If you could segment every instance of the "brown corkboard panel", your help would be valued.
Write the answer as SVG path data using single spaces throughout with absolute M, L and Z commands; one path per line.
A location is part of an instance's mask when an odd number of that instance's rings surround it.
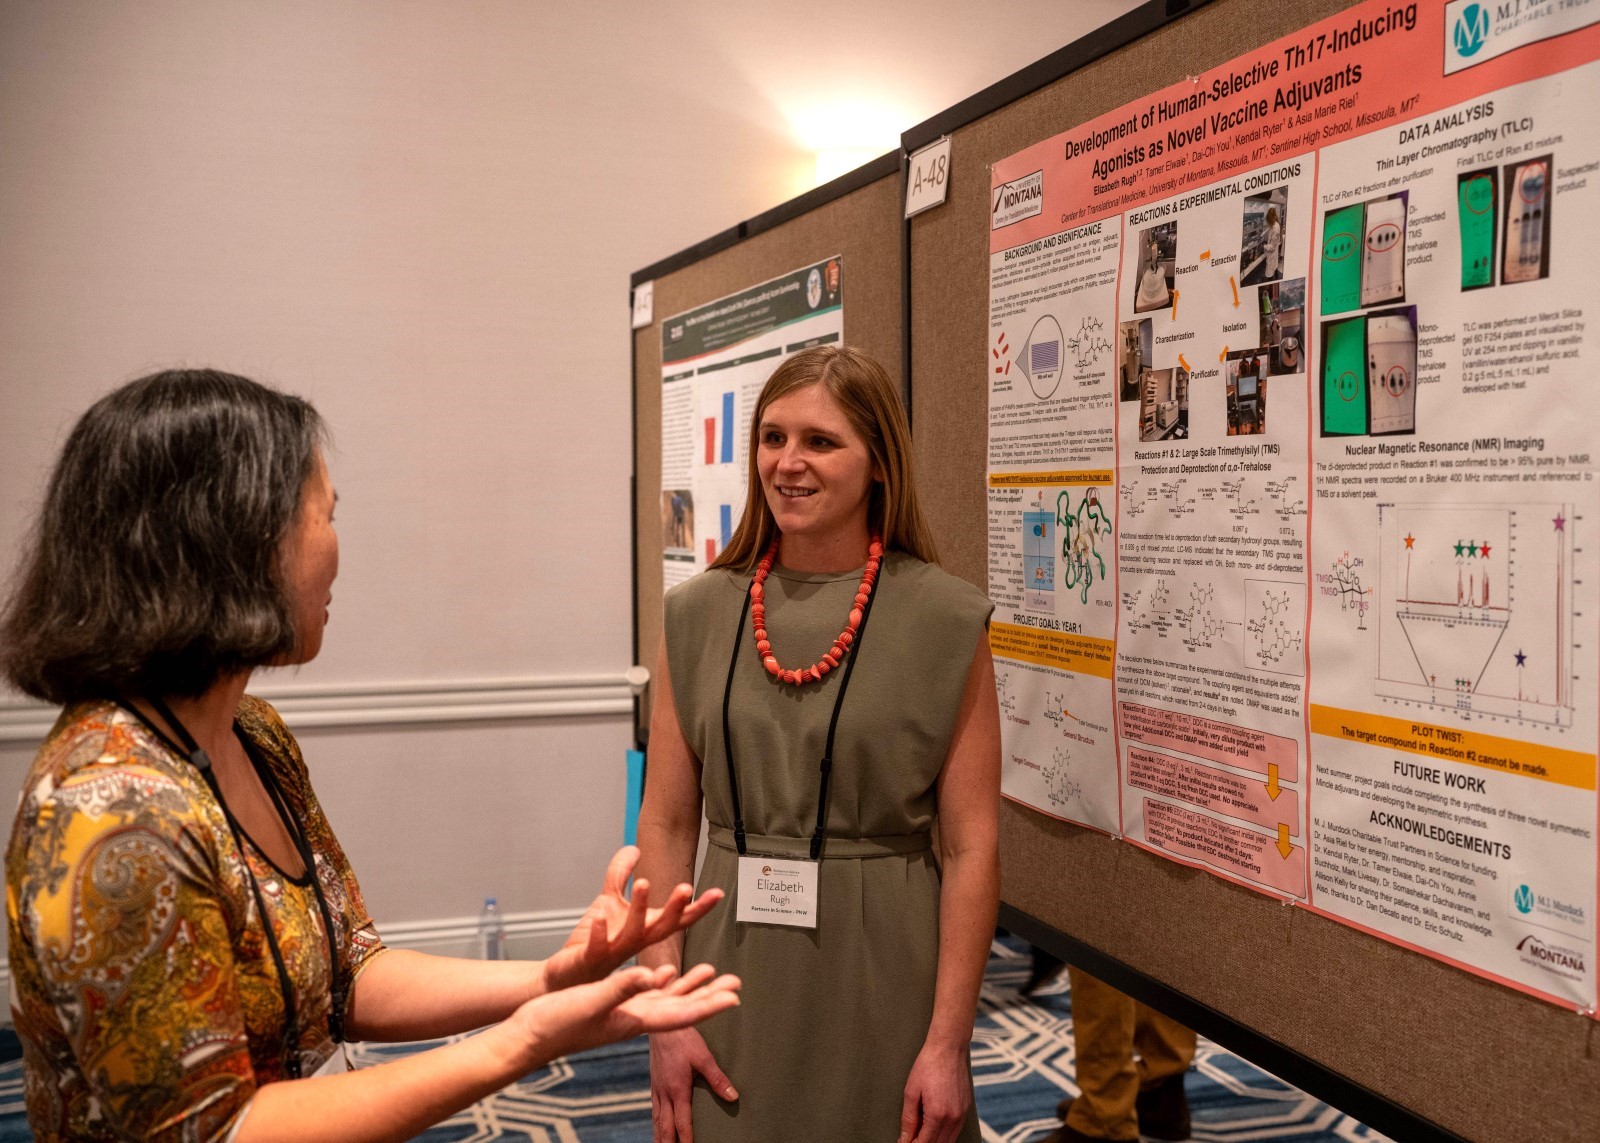
M 663 586 L 660 511 L 661 384 L 661 320 L 829 256 L 843 255 L 844 341 L 877 357 L 897 385 L 903 385 L 902 238 L 899 175 L 880 179 L 654 281 L 653 324 L 634 332 L 634 396 L 637 431 L 635 458 L 637 636 L 641 663 L 654 669 L 661 636 Z M 640 704 L 641 724 L 648 726 L 651 693 L 647 687 Z
M 1466 1139 L 1494 1141 L 1600 1140 L 1600 1023 L 1562 1009 L 1090 830 L 1069 825 L 1008 802 L 1000 819 L 1004 900 L 1013 906 Z M 987 391 L 982 368 L 988 337 L 988 197 L 990 164 L 1029 145 L 1344 9 L 1346 0 L 1216 0 L 1178 21 L 954 132 L 948 203 L 911 221 L 911 383 L 919 486 L 946 568 L 981 587 L 987 585 L 986 447 Z

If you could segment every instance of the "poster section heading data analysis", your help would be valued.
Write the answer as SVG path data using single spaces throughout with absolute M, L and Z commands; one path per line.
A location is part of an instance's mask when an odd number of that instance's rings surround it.
M 661 508 L 664 556 L 664 586 L 668 588 L 707 568 L 730 539 L 743 513 L 747 481 L 751 421 L 761 390 L 780 362 L 790 354 L 816 346 L 843 343 L 843 257 L 835 256 L 662 321 L 662 453 Z
M 988 552 L 1006 795 L 1572 1009 L 1592 1013 L 1596 1002 L 1597 822 L 1596 773 L 1600 576 L 1591 385 L 1600 213 L 1600 4 L 1523 6 L 1519 23 L 1493 5 L 1367 3 L 1040 143 L 994 165 L 990 225 Z

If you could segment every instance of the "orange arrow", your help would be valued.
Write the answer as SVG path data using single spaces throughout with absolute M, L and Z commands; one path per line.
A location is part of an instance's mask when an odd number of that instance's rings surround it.
M 1279 765 L 1268 763 L 1268 777 L 1266 783 L 1266 789 L 1270 799 L 1276 800 L 1281 792 Z
M 1238 289 L 1234 276 L 1230 275 L 1229 279 L 1233 294 L 1233 305 L 1236 309 L 1240 304 Z
M 1289 825 L 1281 823 L 1277 825 L 1277 849 L 1284 858 L 1288 859 L 1295 848 L 1289 840 L 1290 834 Z
M 1185 371 L 1190 371 L 1191 367 L 1184 356 L 1180 353 L 1178 356 L 1178 361 Z
M 1229 351 L 1229 347 L 1225 345 L 1219 355 L 1218 362 L 1224 362 Z
M 1207 251 L 1203 252 L 1199 255 L 1199 260 L 1204 261 L 1209 260 L 1211 253 L 1209 249 Z
M 1171 317 L 1175 321 L 1178 306 L 1178 302 L 1180 291 L 1174 289 L 1172 292 L 1172 312 Z

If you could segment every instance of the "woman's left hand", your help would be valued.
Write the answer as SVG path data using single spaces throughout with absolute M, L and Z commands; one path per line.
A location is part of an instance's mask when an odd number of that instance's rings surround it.
M 695 900 L 692 885 L 680 884 L 671 892 L 662 908 L 649 909 L 650 883 L 642 878 L 634 883 L 630 900 L 624 893 L 629 877 L 641 853 L 635 846 L 620 848 L 608 866 L 602 891 L 593 901 L 561 949 L 545 962 L 545 988 L 551 991 L 604 978 L 644 948 L 696 923 L 725 895 L 721 889 L 710 889 Z
M 938 1048 L 925 1043 L 913 1066 L 906 1085 L 898 1143 L 953 1143 L 958 1137 L 971 1107 L 972 1095 L 967 1066 L 967 1053 L 964 1047 L 959 1050 Z

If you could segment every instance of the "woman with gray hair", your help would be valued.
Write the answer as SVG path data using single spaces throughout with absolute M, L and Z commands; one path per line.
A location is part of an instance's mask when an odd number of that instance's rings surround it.
M 162 372 L 125 385 L 93 405 L 70 433 L 0 626 L 0 672 L 23 692 L 64 707 L 27 775 L 6 857 L 9 949 L 16 1029 L 23 1044 L 28 1117 L 38 1140 L 404 1139 L 561 1055 L 637 1034 L 685 1027 L 737 1003 L 738 980 L 710 968 L 613 971 L 646 945 L 692 926 L 721 896 L 680 885 L 654 910 L 643 878 L 624 896 L 637 850 L 619 851 L 594 902 L 560 952 L 542 962 L 480 962 L 384 950 L 350 866 L 317 801 L 297 742 L 270 705 L 245 693 L 256 667 L 305 663 L 320 651 L 338 560 L 333 490 L 322 454 L 323 422 L 309 403 L 225 372 Z M 495 1023 L 473 1038 L 358 1072 L 346 1071 L 342 1041 L 440 1038 Z

